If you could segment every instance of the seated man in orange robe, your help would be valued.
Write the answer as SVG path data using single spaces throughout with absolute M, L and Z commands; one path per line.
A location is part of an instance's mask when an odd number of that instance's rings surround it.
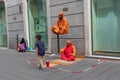
M 60 50 L 61 55 L 61 59 L 64 60 L 70 61 L 74 61 L 76 56 L 76 51 L 75 47 L 72 43 L 71 41 L 67 40 L 67 42 L 65 43 L 67 43 L 66 47 Z
M 64 17 L 64 13 L 62 12 L 61 11 L 58 15 L 58 20 L 55 26 L 53 27 L 52 28 L 52 32 L 58 35 L 59 33 L 60 35 L 67 34 L 69 31 L 69 25 L 68 20 Z

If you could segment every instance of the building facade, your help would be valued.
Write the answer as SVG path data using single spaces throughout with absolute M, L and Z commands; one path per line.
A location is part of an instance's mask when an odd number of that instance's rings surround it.
M 120 17 L 119 11 L 119 7 L 120 1 L 118 0 L 0 0 L 0 46 L 3 47 L 7 47 L 12 49 L 16 49 L 17 42 L 16 39 L 18 34 L 19 41 L 23 36 L 26 39 L 28 43 L 28 47 L 32 47 L 34 50 L 35 39 L 35 35 L 37 34 L 41 34 L 46 47 L 46 51 L 49 53 L 53 53 L 58 54 L 58 49 L 57 36 L 51 32 L 51 27 L 54 26 L 58 18 L 58 12 L 63 11 L 65 15 L 69 22 L 69 33 L 64 35 L 60 35 L 59 38 L 60 42 L 60 48 L 64 47 L 66 44 L 66 40 L 71 40 L 76 47 L 77 53 L 79 55 L 83 55 L 93 57 L 112 58 L 119 59 L 120 55 L 120 48 L 119 50 L 120 45 L 119 26 L 119 15 Z

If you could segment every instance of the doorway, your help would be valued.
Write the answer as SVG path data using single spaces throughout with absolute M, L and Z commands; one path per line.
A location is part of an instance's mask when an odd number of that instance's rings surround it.
M 6 22 L 5 9 L 5 3 L 4 2 L 0 2 L 0 47 L 7 47 L 7 33 Z
M 47 6 L 46 8 L 47 4 L 46 6 L 46 0 L 28 0 L 28 16 L 29 20 L 28 18 L 29 22 L 29 34 L 30 38 L 29 36 L 30 40 L 30 48 L 31 46 L 34 50 L 36 40 L 35 39 L 35 35 L 40 34 L 42 36 L 42 40 L 45 44 L 46 51 L 48 48 L 48 32 L 47 28 L 48 30 L 47 19 Z

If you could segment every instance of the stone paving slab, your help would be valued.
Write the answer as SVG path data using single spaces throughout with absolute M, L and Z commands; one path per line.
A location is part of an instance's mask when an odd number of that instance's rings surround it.
M 120 71 L 117 71 L 116 73 L 111 76 L 108 80 L 120 80 L 120 76 L 119 78 L 120 74 Z
M 104 75 L 102 72 L 97 75 L 97 77 L 94 77 L 98 80 L 102 80 L 100 79 L 104 80 L 108 80 L 113 76 L 119 73 L 117 72 L 120 72 L 120 65 L 118 64 L 114 64 L 114 66 L 109 68 L 109 69 L 104 72 Z M 115 80 L 117 79 L 112 79 Z
M 90 73 L 86 72 L 87 73 L 77 79 L 82 80 L 89 80 L 87 79 L 92 80 L 97 80 L 95 79 L 99 80 L 97 78 L 101 76 L 102 76 L 103 72 L 104 74 L 105 75 L 105 72 L 109 70 L 114 66 L 116 65 L 111 64 L 107 64 L 103 66 L 103 64 L 101 68 L 100 67 L 95 69 L 93 69 L 93 71 L 88 72 Z M 106 76 L 104 76 L 104 80 L 106 77 Z M 103 80 L 102 78 L 101 80 Z M 103 67 L 104 67 L 104 68 L 103 69 Z
M 58 70 L 46 68 L 42 71 L 43 70 L 40 70 L 36 67 L 31 64 L 28 64 L 26 60 L 30 59 L 31 58 L 35 58 L 36 56 L 34 52 L 18 53 L 18 52 L 14 50 L 4 49 L 0 49 L 0 80 L 120 80 L 120 76 L 119 78 L 120 72 L 120 61 L 108 60 L 100 64 L 94 68 L 90 69 L 90 67 L 98 63 L 98 59 L 90 58 L 86 58 L 80 61 L 75 63 L 68 66 L 61 66 L 59 65 L 54 67 L 54 68 L 59 69 L 71 70 L 75 71 L 79 71 L 84 70 L 84 72 L 80 73 L 73 73 L 61 70 Z M 55 59 L 60 57 L 58 56 L 54 55 L 56 56 L 46 57 L 45 56 L 45 61 Z

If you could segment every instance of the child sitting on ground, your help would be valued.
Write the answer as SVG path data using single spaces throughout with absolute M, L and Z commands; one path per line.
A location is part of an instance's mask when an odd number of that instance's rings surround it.
M 25 52 L 27 48 L 26 47 L 26 43 L 24 38 L 23 37 L 19 43 L 18 41 L 18 52 Z

